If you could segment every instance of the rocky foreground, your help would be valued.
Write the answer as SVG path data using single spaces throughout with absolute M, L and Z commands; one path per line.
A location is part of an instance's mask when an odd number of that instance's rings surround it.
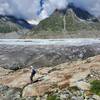
M 0 100 L 100 100 L 100 97 L 97 95 L 91 92 L 90 89 L 91 88 L 90 81 L 95 80 L 100 80 L 100 55 L 92 57 L 91 57 L 87 59 L 82 61 L 83 60 L 74 61 L 60 64 L 56 66 L 52 67 L 46 67 L 35 69 L 38 71 L 33 79 L 35 81 L 32 83 L 30 83 L 30 75 L 31 71 L 29 66 L 29 68 L 20 69 L 16 71 L 0 68 Z M 54 96 L 50 97 L 47 96 L 52 94 Z M 55 98 L 60 98 L 58 99 L 54 99 Z M 53 98 L 51 99 L 49 98 Z

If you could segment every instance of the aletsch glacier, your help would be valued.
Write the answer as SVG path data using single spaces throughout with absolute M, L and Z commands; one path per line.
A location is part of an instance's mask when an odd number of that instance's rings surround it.
M 74 6 L 87 11 L 88 12 L 92 15 L 98 18 L 99 16 L 100 18 L 100 0 L 58 0 L 60 1 L 56 0 L 23 0 L 25 1 L 19 0 L 0 0 L 0 15 L 7 16 L 13 16 L 19 19 L 25 19 L 28 23 L 33 24 L 37 24 L 42 20 L 49 17 L 55 10 L 67 9 L 67 8 L 69 4 L 73 4 Z
M 74 46 L 84 46 L 89 45 L 100 44 L 100 39 L 99 38 L 93 39 L 95 38 L 78 38 L 70 39 L 72 38 L 68 39 L 0 39 L 0 45 L 12 45 L 19 46 L 17 45 L 30 46 L 28 45 L 37 46 L 41 46 L 39 45 L 44 46 L 48 45 L 47 46 L 53 45 L 58 46 L 65 45 L 66 47 L 69 46 L 67 47 Z

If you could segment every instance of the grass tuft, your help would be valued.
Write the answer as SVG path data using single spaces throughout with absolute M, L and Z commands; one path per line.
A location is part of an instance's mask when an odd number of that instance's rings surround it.
M 55 95 L 49 95 L 47 98 L 47 100 L 61 100 Z
M 100 96 L 100 80 L 95 80 L 91 82 L 91 90 L 90 91 Z

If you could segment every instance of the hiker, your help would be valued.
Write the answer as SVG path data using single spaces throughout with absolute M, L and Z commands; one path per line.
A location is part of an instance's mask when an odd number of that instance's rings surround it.
M 30 77 L 31 84 L 33 81 L 33 77 L 35 76 L 36 72 L 33 66 L 31 66 L 31 71 L 32 69 Z

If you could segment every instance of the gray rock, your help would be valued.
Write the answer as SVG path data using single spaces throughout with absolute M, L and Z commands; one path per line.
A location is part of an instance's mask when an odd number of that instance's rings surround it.
M 64 94 L 61 94 L 60 97 L 61 100 L 65 100 L 69 97 Z
M 84 100 L 84 98 L 80 96 L 76 97 L 78 96 L 72 96 L 71 100 Z
M 76 96 L 72 96 L 71 100 L 78 100 Z
M 69 46 L 69 47 L 64 45 L 56 46 L 57 45 L 53 46 L 41 46 L 27 45 L 29 46 L 25 45 L 26 46 L 22 45 L 0 45 L 0 67 L 1 67 L 14 70 L 21 68 L 28 67 L 31 65 L 33 65 L 37 67 L 47 66 L 51 66 L 63 63 L 69 61 L 80 59 L 84 59 L 89 57 L 94 56 L 98 54 L 100 54 L 100 44 L 95 45 L 79 46 Z M 81 55 L 83 56 L 80 56 Z
M 20 98 L 21 96 L 21 90 L 16 88 L 10 88 L 6 86 L 0 85 L 0 100 L 16 100 Z
M 93 95 L 93 99 L 98 100 L 100 100 L 100 96 L 97 95 Z

